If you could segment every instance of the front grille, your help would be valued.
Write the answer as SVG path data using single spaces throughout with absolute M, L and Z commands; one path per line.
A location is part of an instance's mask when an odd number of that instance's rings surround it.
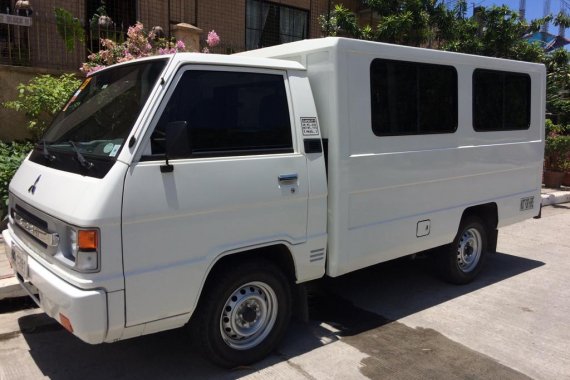
M 52 256 L 57 253 L 62 232 L 56 220 L 51 218 L 46 214 L 28 205 L 11 195 L 9 207 L 10 224 L 16 236 L 29 246 L 30 249 L 40 254 L 45 254 Z
M 44 220 L 34 215 L 18 205 L 15 206 L 15 212 L 12 208 L 12 217 L 14 217 L 14 213 L 17 212 L 20 216 L 24 217 L 27 221 L 33 224 L 42 229 L 47 230 L 48 226 L 48 223 Z

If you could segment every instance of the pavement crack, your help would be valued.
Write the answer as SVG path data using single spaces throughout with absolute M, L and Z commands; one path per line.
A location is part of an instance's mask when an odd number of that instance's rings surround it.
M 299 365 L 291 361 L 289 357 L 281 352 L 275 350 L 275 354 L 287 362 L 287 364 L 293 368 L 296 371 L 306 378 L 312 380 L 317 380 L 317 378 L 313 376 L 306 371 Z

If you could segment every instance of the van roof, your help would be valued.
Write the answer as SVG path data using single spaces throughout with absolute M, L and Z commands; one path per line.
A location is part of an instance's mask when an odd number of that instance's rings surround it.
M 177 60 L 188 62 L 209 64 L 228 65 L 250 66 L 255 67 L 285 69 L 306 70 L 300 63 L 289 60 L 283 60 L 275 58 L 257 57 L 252 57 L 240 56 L 236 54 L 230 55 L 213 54 L 193 53 L 179 53 L 174 56 Z
M 111 67 L 116 67 L 144 61 L 166 59 L 172 60 L 176 63 L 187 63 L 216 65 L 239 66 L 273 69 L 283 69 L 306 70 L 300 63 L 289 60 L 285 60 L 272 58 L 258 57 L 249 57 L 234 55 L 208 54 L 200 53 L 176 53 L 142 58 L 108 66 L 101 70 L 105 70 Z
M 475 65 L 480 64 L 515 65 L 526 70 L 532 71 L 543 70 L 544 65 L 540 64 L 493 57 L 453 52 L 424 48 L 370 41 L 339 37 L 324 37 L 326 38 L 307 39 L 239 53 L 235 54 L 244 57 L 274 57 L 278 59 L 282 57 L 288 57 L 313 51 L 336 49 L 343 50 L 348 50 L 356 52 L 367 52 L 394 51 L 407 52 L 410 56 L 415 55 L 416 57 L 420 54 L 424 57 L 430 57 L 439 61 L 460 62 L 464 63 L 468 62 Z

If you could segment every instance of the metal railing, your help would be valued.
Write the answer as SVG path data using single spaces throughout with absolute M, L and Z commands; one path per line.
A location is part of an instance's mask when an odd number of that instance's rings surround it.
M 86 28 L 81 22 L 81 26 L 84 31 L 83 41 L 79 41 L 79 36 L 75 35 L 75 28 L 65 24 L 59 25 L 59 33 L 57 23 L 53 13 L 33 13 L 30 17 L 0 13 L 0 64 L 6 65 L 38 67 L 52 69 L 77 71 L 90 52 L 99 51 L 100 38 L 110 38 L 120 41 L 126 36 L 127 26 L 112 24 L 95 28 Z M 73 48 L 68 50 L 65 43 L 65 39 L 72 39 Z M 71 37 L 65 33 L 72 33 Z
M 75 33 L 77 29 L 69 25 L 58 25 L 55 15 L 50 13 L 35 12 L 29 16 L 19 16 L 11 14 L 0 13 L 0 65 L 25 66 L 70 71 L 77 71 L 90 53 L 99 51 L 101 38 L 108 38 L 121 43 L 126 37 L 128 26 L 111 23 L 107 24 L 87 25 L 82 20 L 80 29 L 84 31 L 82 42 Z M 211 53 L 230 54 L 241 50 L 223 40 L 220 45 L 209 49 Z M 71 50 L 65 47 L 68 39 L 73 41 Z M 203 40 L 200 45 L 205 45 Z M 66 33 L 72 33 L 71 37 Z
M 32 24 L 32 19 L 29 17 L 20 16 L 0 13 L 0 64 L 8 64 L 21 65 L 24 63 L 29 61 L 30 56 L 30 52 L 28 48 L 29 42 L 29 30 Z

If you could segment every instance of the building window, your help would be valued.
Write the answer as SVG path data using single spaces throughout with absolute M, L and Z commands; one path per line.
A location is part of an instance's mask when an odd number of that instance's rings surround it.
M 524 74 L 480 69 L 476 69 L 473 74 L 473 126 L 476 131 L 524 130 L 530 128 L 530 98 L 531 84 L 530 75 Z
M 257 0 L 247 0 L 246 7 L 246 49 L 248 50 L 276 45 L 289 42 L 301 40 L 307 38 L 308 32 L 308 11 Z
M 167 104 L 151 138 L 152 155 L 164 153 L 164 137 L 168 127 L 175 124 L 183 126 L 174 150 L 169 146 L 168 153 L 171 158 L 193 158 L 288 153 L 293 153 L 291 125 L 288 104 L 283 75 L 224 71 L 187 70 L 183 74 Z
M 10 0 L 0 0 L 0 13 L 4 13 L 9 14 L 13 12 L 12 3 L 11 5 L 12 1 Z
M 378 136 L 409 135 L 445 133 L 453 133 L 457 129 L 458 119 L 458 97 L 457 74 L 455 67 L 422 63 L 381 59 L 374 59 L 370 65 L 371 115 L 373 133 Z

